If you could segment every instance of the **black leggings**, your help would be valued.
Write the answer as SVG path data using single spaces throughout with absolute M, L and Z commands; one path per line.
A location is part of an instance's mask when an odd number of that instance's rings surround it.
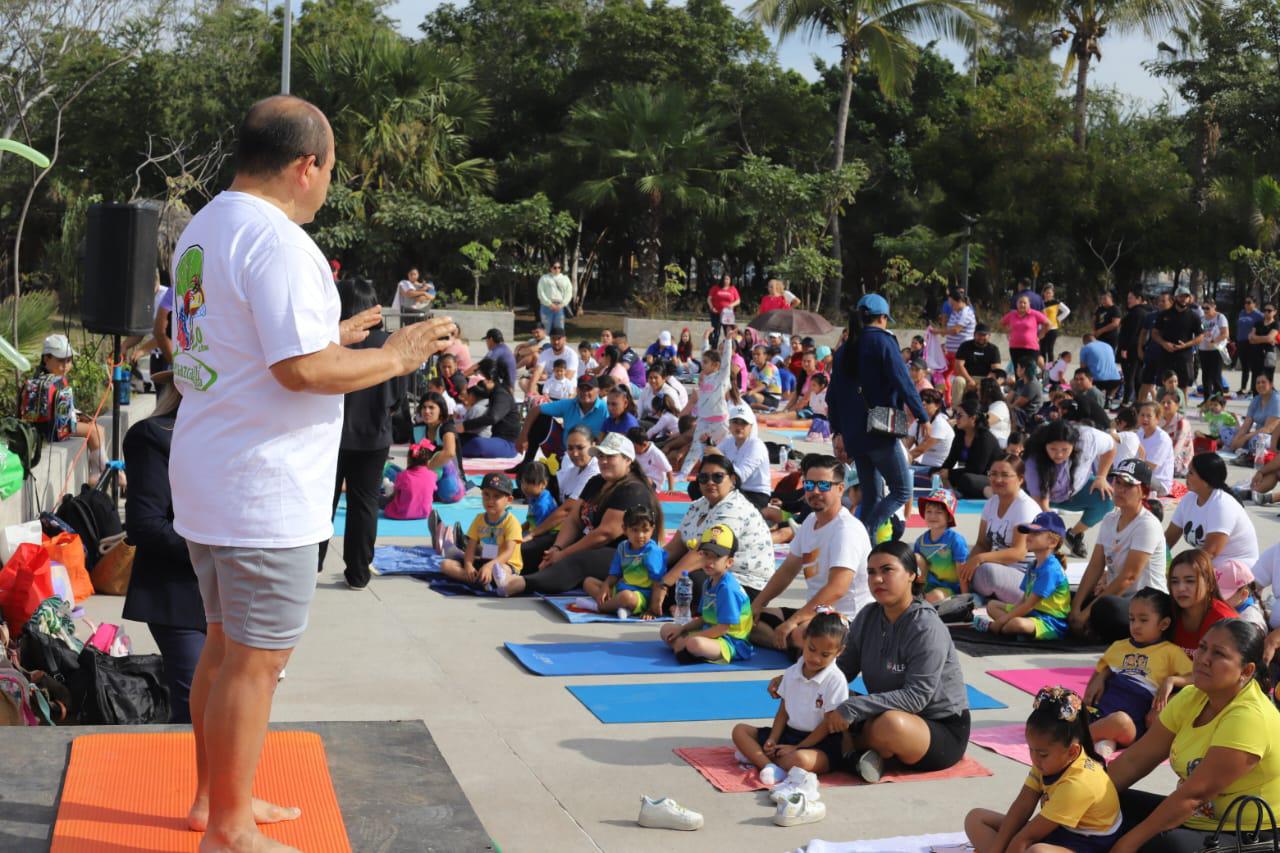
M 1129 600 L 1119 596 L 1107 595 L 1094 600 L 1090 612 L 1088 621 L 1090 632 L 1103 642 L 1108 644 L 1129 638 L 1129 624 L 1128 620 Z
M 344 576 L 355 586 L 367 586 L 371 577 L 370 567 L 373 555 L 379 508 L 379 496 L 383 472 L 388 456 L 389 448 L 373 450 L 339 450 L 332 507 L 334 516 L 346 482 L 346 528 L 343 537 Z M 329 543 L 327 539 L 319 544 L 318 567 L 322 569 Z
M 1049 329 L 1040 340 L 1040 354 L 1045 360 L 1045 364 L 1051 364 L 1056 358 L 1054 347 L 1059 334 L 1059 329 Z
M 1205 848 L 1205 842 L 1213 833 L 1209 831 L 1179 826 L 1159 833 L 1140 848 L 1143 853 L 1201 853 Z M 1127 833 L 1152 814 L 1166 798 L 1162 795 L 1130 789 L 1119 793 L 1123 817 L 1122 832 Z M 1253 824 L 1253 809 L 1248 809 L 1241 824 L 1251 828 Z M 1224 846 L 1224 850 L 1235 850 L 1234 839 L 1224 830 L 1228 846 Z M 1273 833 L 1264 831 L 1261 835 L 1263 839 L 1270 840 Z M 1234 809 L 1228 822 L 1234 827 Z
M 952 470 L 949 475 L 950 484 L 960 498 L 981 499 L 986 497 L 983 491 L 989 483 L 989 479 L 986 474 L 976 473 L 965 470 Z
M 608 577 L 609 569 L 616 551 L 616 547 L 600 547 L 570 555 L 548 567 L 540 570 L 526 578 L 526 591 L 530 594 L 558 594 L 581 588 L 583 583 L 588 576 L 603 581 Z
M 526 541 L 521 544 L 521 554 L 524 568 L 521 574 L 526 578 L 538 572 L 539 565 L 546 552 L 554 543 L 558 535 L 558 531 L 550 531 L 536 536 Z

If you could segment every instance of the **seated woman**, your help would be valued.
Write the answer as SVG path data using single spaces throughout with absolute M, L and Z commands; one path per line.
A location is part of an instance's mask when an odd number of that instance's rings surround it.
M 515 439 L 519 436 L 522 424 L 514 398 L 511 391 L 510 379 L 502 362 L 486 358 L 477 365 L 478 382 L 487 389 L 489 394 L 488 407 L 484 413 L 473 419 L 464 421 L 461 439 L 462 455 L 469 458 L 508 458 L 516 455 Z M 486 427 L 492 431 L 490 435 L 480 434 Z
M 1115 509 L 1103 519 L 1087 568 L 1073 599 L 1068 621 L 1073 633 L 1082 637 L 1092 636 L 1106 643 L 1118 642 L 1130 636 L 1128 604 L 1137 592 L 1148 587 L 1168 593 L 1165 571 L 1165 549 L 1159 520 L 1150 512 L 1145 503 L 1151 491 L 1152 470 L 1146 462 L 1136 459 L 1126 459 L 1116 464 L 1109 475 Z
M 1144 735 L 1110 764 L 1107 771 L 1119 792 L 1123 818 L 1122 835 L 1111 852 L 1199 853 L 1222 819 L 1234 826 L 1234 809 L 1228 817 L 1228 809 L 1238 796 L 1256 796 L 1275 809 L 1280 808 L 1280 713 L 1269 698 L 1270 679 L 1262 659 L 1263 637 L 1258 628 L 1235 618 L 1216 623 L 1200 638 L 1190 684 L 1170 700 Z M 1165 796 L 1131 789 L 1167 759 L 1179 781 L 1175 791 Z M 1263 831 L 1263 839 L 1271 841 L 1271 832 Z M 1246 810 L 1243 823 L 1252 815 Z
M 579 513 L 563 517 L 554 542 L 540 555 L 530 552 L 529 557 L 538 557 L 537 571 L 531 574 L 513 576 L 498 590 L 501 595 L 540 594 L 556 594 L 579 588 L 589 576 L 603 582 L 607 577 L 617 545 L 625 539 L 623 517 L 626 510 L 637 505 L 647 505 L 652 509 L 656 530 L 663 530 L 661 505 L 646 476 L 635 461 L 634 446 L 623 434 L 609 432 L 591 452 L 599 464 L 600 474 L 587 483 L 581 492 Z M 525 573 L 536 565 L 531 561 L 525 564 Z
M 732 462 L 722 454 L 704 456 L 698 478 L 701 496 L 689 506 L 675 535 L 665 545 L 668 569 L 663 586 L 655 587 L 656 613 L 661 612 L 667 588 L 673 587 L 683 571 L 688 571 L 693 582 L 695 611 L 700 609 L 700 594 L 705 577 L 696 554 L 696 545 L 705 529 L 719 525 L 732 529 L 737 537 L 737 553 L 730 569 L 752 602 L 768 583 L 775 570 L 774 548 L 768 525 L 757 508 L 739 489 L 740 481 Z
M 77 410 L 70 379 L 68 375 L 75 353 L 65 335 L 55 334 L 46 337 L 43 343 L 42 356 L 33 376 L 27 379 L 20 391 L 19 408 L 19 419 L 32 423 L 45 441 L 58 442 L 73 435 L 86 440 L 91 480 L 96 481 L 97 475 L 106 470 L 108 461 L 103 430 L 91 417 Z M 121 486 L 125 484 L 124 472 L 116 472 Z
M 521 546 L 522 558 L 526 576 L 535 572 L 545 553 L 555 542 L 562 524 L 566 518 L 578 516 L 581 493 L 591 480 L 601 474 L 597 462 L 591 453 L 594 443 L 593 431 L 585 424 L 577 424 L 565 436 L 565 453 L 551 490 L 559 496 L 559 506 L 528 531 Z
M 948 458 L 955 439 L 955 432 L 945 412 L 942 393 L 936 390 L 925 390 L 919 394 L 929 421 L 918 421 L 913 427 L 909 441 L 909 457 L 914 475 L 914 483 L 917 488 L 929 488 L 933 470 L 941 467 Z
M 428 392 L 423 398 L 419 406 L 419 415 L 425 429 L 423 440 L 429 442 L 435 449 L 425 465 L 436 474 L 434 501 L 442 503 L 455 503 L 461 501 L 466 491 L 462 462 L 458 452 L 459 438 L 454 421 L 447 415 L 447 401 L 437 392 Z
M 1179 502 L 1165 531 L 1165 543 L 1172 549 L 1181 538 L 1191 547 L 1203 550 L 1212 562 L 1215 569 L 1221 569 L 1229 561 L 1235 560 L 1252 567 L 1259 559 L 1258 539 L 1254 524 L 1227 484 L 1227 469 L 1225 461 L 1215 453 L 1202 453 L 1192 457 L 1186 483 L 1189 491 Z
M 1035 363 L 1026 362 L 1015 365 L 1016 383 L 1008 398 L 1008 404 L 1013 415 L 1012 428 L 1028 432 L 1034 429 L 1040 423 L 1040 412 L 1044 405 L 1045 399 L 1044 386 L 1040 378 L 1039 369 Z
M 988 428 L 1002 449 L 1006 446 L 1012 429 L 1010 411 L 1008 405 L 1005 401 L 998 382 L 991 376 L 981 378 L 979 385 L 979 401 L 987 417 Z
M 1255 377 L 1254 384 L 1255 394 L 1249 403 L 1245 418 L 1238 429 L 1233 434 L 1227 449 L 1233 451 L 1240 451 L 1243 456 L 1251 456 L 1253 444 L 1256 441 L 1269 448 L 1274 442 L 1274 434 L 1280 427 L 1280 392 L 1276 391 L 1271 378 L 1264 373 Z
M 981 515 L 978 536 L 971 549 L 969 558 L 956 568 L 961 580 L 982 596 L 1013 604 L 1022 599 L 1021 584 L 1027 559 L 1026 534 L 1019 532 L 1019 526 L 1030 523 L 1040 511 L 1039 505 L 1023 490 L 1024 466 L 1020 457 L 1007 455 L 991 464 L 988 475 L 992 494 L 985 504 Z
M 1174 607 L 1172 641 L 1186 652 L 1189 657 L 1193 657 L 1205 633 L 1218 621 L 1236 618 L 1236 611 L 1222 599 L 1213 568 L 1206 552 L 1197 548 L 1180 552 L 1174 557 L 1168 571 L 1168 584 Z
M 1003 454 L 995 437 L 987 428 L 986 417 L 976 399 L 968 397 L 956 407 L 956 427 L 959 433 L 952 442 L 950 452 L 937 471 L 946 487 L 954 490 L 960 498 L 979 499 L 987 498 L 988 472 L 993 462 Z
M 173 529 L 173 507 L 168 472 L 170 445 L 181 397 L 169 373 L 155 374 L 152 380 L 163 387 L 151 416 L 133 425 L 125 435 L 122 455 L 134 476 L 126 500 L 126 531 L 136 550 L 122 617 L 146 623 L 161 654 L 166 684 L 170 693 L 171 723 L 190 723 L 189 696 L 196 667 L 204 645 L 207 628 L 202 598 L 185 540 Z
M 1073 556 L 1083 558 L 1087 555 L 1082 536 L 1086 530 L 1097 525 L 1112 508 L 1111 488 L 1106 479 L 1115 458 L 1115 442 L 1109 435 L 1093 427 L 1059 421 L 1051 421 L 1036 430 L 1029 439 L 1026 450 L 1026 490 L 1041 506 L 1042 510 L 1065 510 L 1082 512 L 1081 518 L 1067 531 L 1067 543 Z
M 908 770 L 923 772 L 947 769 L 963 758 L 970 733 L 970 711 L 957 651 L 936 610 L 915 597 L 913 590 L 920 581 L 919 570 L 910 546 L 895 540 L 873 547 L 867 562 L 867 581 L 873 600 L 852 621 L 845 650 L 837 662 L 847 680 L 862 675 L 868 695 L 851 695 L 842 705 L 825 712 L 829 731 L 846 731 L 843 747 L 845 771 L 854 772 L 870 783 L 881 780 L 888 760 Z M 777 678 L 769 688 L 776 695 Z

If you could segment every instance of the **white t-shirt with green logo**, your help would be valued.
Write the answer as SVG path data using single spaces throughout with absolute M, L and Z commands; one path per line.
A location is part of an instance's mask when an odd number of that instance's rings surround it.
M 194 542 L 211 545 L 286 549 L 316 543 L 332 537 L 331 500 L 343 415 L 343 396 L 293 392 L 280 385 L 270 371 L 271 365 L 339 343 L 339 300 L 326 259 L 310 237 L 277 207 L 249 194 L 223 191 L 190 221 L 175 250 L 173 327 L 175 380 L 184 395 L 171 446 L 170 469 L 176 532 Z

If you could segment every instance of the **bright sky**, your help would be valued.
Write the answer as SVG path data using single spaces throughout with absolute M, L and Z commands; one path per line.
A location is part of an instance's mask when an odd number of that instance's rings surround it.
M 1157 39 L 1151 40 L 1139 33 L 1125 36 L 1109 36 L 1101 42 L 1105 61 L 1095 64 L 1090 86 L 1114 87 L 1123 93 L 1140 99 L 1148 104 L 1157 104 L 1165 98 L 1167 83 L 1150 75 L 1142 68 L 1142 62 L 1155 58 Z M 819 55 L 829 64 L 837 59 L 839 53 L 831 43 L 793 38 L 777 46 L 780 63 L 795 69 L 811 80 L 816 76 L 812 56 Z M 441 5 L 442 0 L 395 0 L 389 8 L 389 15 L 398 20 L 403 34 L 416 37 L 421 35 L 418 26 L 429 10 Z M 956 46 L 942 43 L 939 51 L 959 67 L 964 66 L 964 51 Z M 728 4 L 740 12 L 748 6 L 751 0 L 727 0 Z M 1054 57 L 1061 61 L 1065 46 Z M 455 0 L 462 6 L 466 0 Z

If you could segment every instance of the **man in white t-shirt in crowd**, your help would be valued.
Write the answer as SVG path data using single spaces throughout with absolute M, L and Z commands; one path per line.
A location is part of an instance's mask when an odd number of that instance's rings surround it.
M 565 378 L 576 381 L 580 363 L 579 355 L 576 349 L 567 345 L 565 331 L 561 326 L 555 326 L 550 329 L 550 345 L 537 353 L 535 362 L 529 376 L 521 380 L 521 385 L 527 394 L 536 394 L 543 379 L 553 375 L 555 362 L 562 359 L 565 363 Z
M 412 314 L 422 314 L 428 310 L 436 296 L 436 290 L 428 275 L 428 281 L 422 281 L 418 268 L 410 268 L 406 274 L 406 278 L 399 282 L 391 306 L 391 310 Z M 405 317 L 405 321 L 416 322 L 418 317 Z
M 324 203 L 334 164 L 334 140 L 328 121 L 316 107 L 298 98 L 278 95 L 253 105 L 239 130 L 234 183 L 195 215 L 178 241 L 174 255 L 174 377 L 183 393 L 183 415 L 175 429 L 169 466 L 176 532 L 187 540 L 205 608 L 209 631 L 192 685 L 190 701 L 197 752 L 198 786 L 188 818 L 190 829 L 205 832 L 202 851 L 292 851 L 262 835 L 255 824 L 295 819 L 299 811 L 251 799 L 251 791 L 278 678 L 306 627 L 316 581 L 318 543 L 333 536 L 330 498 L 343 419 L 343 395 L 409 373 L 446 345 L 457 329 L 444 317 L 397 330 L 380 348 L 349 349 L 381 320 L 377 306 L 339 323 L 339 301 L 326 259 L 302 228 Z
M 790 544 L 790 553 L 753 602 L 754 627 L 750 639 L 757 645 L 798 652 L 802 648 L 804 628 L 822 606 L 832 608 L 848 622 L 871 600 L 866 578 L 866 565 L 872 546 L 864 526 L 842 505 L 847 467 L 829 454 L 808 454 L 801 464 L 806 503 L 813 510 L 800 526 Z M 769 603 L 786 589 L 802 570 L 810 598 L 800 609 L 768 608 Z

